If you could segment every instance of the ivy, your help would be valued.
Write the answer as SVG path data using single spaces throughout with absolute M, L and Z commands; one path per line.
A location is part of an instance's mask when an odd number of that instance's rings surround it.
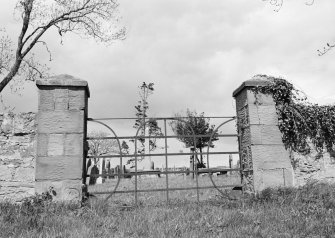
M 320 105 L 309 102 L 305 94 L 296 88 L 289 82 L 282 78 L 277 78 L 264 75 L 257 75 L 267 79 L 268 85 L 255 87 L 254 92 L 257 98 L 257 93 L 272 95 L 274 100 L 278 117 L 278 127 L 282 134 L 282 140 L 285 146 L 285 148 L 302 154 L 306 154 L 310 153 L 311 149 L 310 145 L 313 145 L 314 149 L 321 155 L 325 148 L 327 152 L 333 152 L 335 141 L 335 105 Z

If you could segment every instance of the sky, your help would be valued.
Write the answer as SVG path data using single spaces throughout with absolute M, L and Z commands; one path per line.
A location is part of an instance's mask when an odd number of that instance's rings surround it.
M 52 55 L 52 62 L 48 62 L 49 55 L 42 49 L 36 49 L 35 53 L 41 62 L 48 63 L 52 74 L 69 74 L 88 81 L 91 94 L 89 101 L 89 117 L 95 118 L 108 117 L 132 117 L 136 114 L 134 107 L 139 99 L 138 88 L 144 81 L 154 83 L 155 92 L 149 98 L 149 116 L 156 117 L 171 116 L 187 109 L 204 112 L 206 116 L 235 116 L 235 103 L 231 93 L 244 81 L 250 79 L 257 74 L 264 74 L 285 78 L 307 94 L 311 101 L 322 104 L 334 102 L 335 49 L 320 57 L 316 52 L 328 43 L 335 43 L 335 32 L 333 26 L 335 19 L 335 1 L 331 0 L 316 1 L 312 6 L 307 6 L 305 0 L 285 1 L 282 7 L 279 11 L 267 1 L 259 0 L 213 0 L 209 1 L 197 0 L 119 0 L 120 5 L 119 9 L 120 23 L 127 28 L 126 40 L 115 42 L 109 46 L 69 34 L 61 40 L 55 32 L 51 32 L 42 39 L 47 41 Z M 13 108 L 18 112 L 37 111 L 37 89 L 35 83 L 26 83 L 20 92 L 21 96 L 11 92 L 9 86 L 3 93 L 4 104 Z M 14 0 L 1 0 L 0 17 L 0 28 L 5 28 L 15 43 L 20 27 L 20 22 L 13 17 Z

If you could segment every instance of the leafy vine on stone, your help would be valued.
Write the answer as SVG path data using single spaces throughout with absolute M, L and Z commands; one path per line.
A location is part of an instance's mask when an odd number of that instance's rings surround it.
M 318 159 L 324 150 L 331 153 L 334 151 L 335 137 L 335 105 L 320 105 L 309 102 L 305 94 L 293 86 L 294 85 L 282 78 L 277 78 L 265 75 L 256 75 L 259 77 L 265 78 L 269 83 L 264 86 L 258 86 L 253 89 L 256 96 L 259 93 L 272 95 L 274 100 L 278 117 L 278 126 L 282 134 L 282 140 L 285 146 L 285 148 L 302 154 L 306 154 L 310 153 L 311 149 L 310 145 L 313 145 L 315 149 L 319 154 Z

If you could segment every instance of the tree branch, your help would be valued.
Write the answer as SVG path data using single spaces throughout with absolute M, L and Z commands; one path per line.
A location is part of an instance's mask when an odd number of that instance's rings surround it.
M 29 26 L 30 19 L 30 15 L 32 10 L 33 4 L 33 0 L 28 0 L 26 1 L 22 1 L 21 4 L 23 5 L 24 9 L 23 23 L 22 27 L 21 32 L 18 39 L 18 46 L 17 50 L 16 55 L 17 60 L 21 58 L 23 58 L 21 52 L 24 45 L 23 40 Z
M 33 70 L 37 72 L 38 73 L 40 78 L 43 78 L 43 73 L 28 61 L 24 59 L 23 60 L 28 66 L 29 67 Z
M 45 47 L 47 51 L 49 54 L 49 61 L 52 61 L 52 56 L 51 52 L 48 47 L 47 43 L 44 41 L 38 41 L 35 43 L 42 43 Z
M 309 2 L 305 2 L 306 5 L 310 6 L 314 4 L 314 0 L 310 0 L 312 1 L 308 3 Z
M 13 63 L 10 68 L 8 64 L 8 74 L 4 77 L 0 83 L 0 93 L 9 82 L 18 74 L 23 60 L 38 42 L 44 44 L 49 55 L 49 60 L 52 60 L 51 53 L 45 41 L 40 40 L 44 33 L 53 26 L 57 28 L 60 35 L 63 33 L 71 32 L 79 34 L 81 33 L 86 36 L 94 38 L 102 42 L 109 42 L 116 39 L 123 39 L 126 31 L 122 28 L 116 30 L 109 28 L 111 23 L 115 22 L 114 16 L 115 10 L 119 4 L 112 0 L 73 0 L 69 1 L 59 0 L 50 1 L 20 0 L 17 6 L 22 13 L 22 27 L 18 38 L 18 42 Z M 31 30 L 27 28 L 34 26 Z M 23 61 L 28 65 L 27 61 Z
M 319 56 L 321 56 L 325 54 L 333 48 L 335 47 L 335 44 L 331 44 L 327 43 L 327 45 L 321 50 L 317 50 Z

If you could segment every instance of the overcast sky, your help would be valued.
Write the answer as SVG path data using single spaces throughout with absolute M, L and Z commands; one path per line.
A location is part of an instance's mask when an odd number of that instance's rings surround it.
M 97 44 L 92 40 L 82 39 L 74 34 L 64 37 L 62 46 L 57 35 L 51 32 L 43 38 L 49 43 L 53 61 L 49 64 L 47 52 L 37 51 L 38 57 L 50 66 L 53 74 L 69 74 L 88 81 L 91 94 L 89 101 L 89 117 L 114 117 L 135 116 L 134 106 L 138 100 L 138 87 L 143 81 L 155 83 L 155 92 L 150 98 L 150 116 L 171 116 L 175 113 L 189 108 L 210 116 L 226 116 L 235 115 L 235 107 L 232 92 L 244 81 L 249 79 L 256 74 L 265 74 L 284 77 L 304 91 L 314 100 L 320 103 L 334 103 L 335 49 L 321 57 L 317 55 L 317 49 L 321 49 L 326 43 L 335 41 L 334 18 L 335 1 L 329 0 L 315 1 L 314 5 L 307 6 L 304 0 L 286 1 L 279 12 L 275 12 L 273 6 L 261 0 L 213 0 L 209 1 L 197 0 L 120 0 L 120 9 L 121 23 L 127 27 L 128 34 L 125 40 L 108 46 Z M 5 90 L 3 97 L 6 104 L 15 107 L 17 111 L 37 111 L 37 91 L 34 83 L 26 84 L 21 96 L 9 93 L 9 87 Z M 21 23 L 13 19 L 14 0 L 1 0 L 0 17 L 0 27 L 5 27 L 15 42 Z

